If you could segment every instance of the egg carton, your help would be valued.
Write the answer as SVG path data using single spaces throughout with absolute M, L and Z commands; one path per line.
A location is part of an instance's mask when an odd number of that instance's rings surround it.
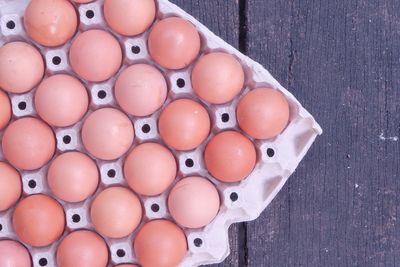
M 242 54 L 213 33 L 193 17 L 175 5 L 166 0 L 158 0 L 158 9 L 157 20 L 170 16 L 178 16 L 192 22 L 200 33 L 202 38 L 202 53 L 213 51 L 225 51 L 235 56 L 244 66 L 246 77 L 245 87 L 241 95 L 256 87 L 272 87 L 282 92 L 288 100 L 290 107 L 290 123 L 281 135 L 271 140 L 252 140 L 257 148 L 257 165 L 251 175 L 241 182 L 232 184 L 222 183 L 215 179 L 207 172 L 202 155 L 207 141 L 218 132 L 229 129 L 241 131 L 237 125 L 235 111 L 240 95 L 226 105 L 210 105 L 200 100 L 193 92 L 190 80 L 191 66 L 183 70 L 173 71 L 164 69 L 154 63 L 147 52 L 147 39 L 148 31 L 137 37 L 129 38 L 113 33 L 123 48 L 125 57 L 121 70 L 134 63 L 145 63 L 154 65 L 162 71 L 168 81 L 169 95 L 165 105 L 177 98 L 190 98 L 202 103 L 209 111 L 213 126 L 208 140 L 195 150 L 190 152 L 181 152 L 173 151 L 179 165 L 179 173 L 176 181 L 184 177 L 197 175 L 209 178 L 219 190 L 221 202 L 220 211 L 215 219 L 203 229 L 185 229 L 188 245 L 188 254 L 180 266 L 195 266 L 222 262 L 230 254 L 228 229 L 231 224 L 256 219 L 274 198 L 294 171 L 318 135 L 322 134 L 322 129 L 311 115 L 296 99 L 293 95 L 279 84 L 264 67 Z M 74 230 L 84 228 L 94 230 L 88 212 L 92 199 L 106 187 L 114 185 L 128 186 L 123 177 L 122 168 L 124 157 L 112 162 L 96 160 L 101 174 L 101 183 L 95 195 L 81 203 L 71 204 L 58 200 L 64 206 L 66 217 L 66 230 L 63 236 Z M 23 28 L 23 12 L 29 0 L 0 0 L 0 45 L 12 41 L 21 40 L 31 43 Z M 33 43 L 41 52 L 46 63 L 46 77 L 58 73 L 74 74 L 68 63 L 68 52 L 71 42 L 57 48 L 47 48 Z M 80 21 L 79 32 L 95 28 L 109 30 L 102 15 L 102 0 L 76 6 Z M 113 93 L 114 78 L 102 83 L 84 83 L 91 97 L 91 103 L 89 112 L 105 106 L 118 108 Z M 110 266 L 122 263 L 137 262 L 132 250 L 132 243 L 137 230 L 129 236 L 121 239 L 105 238 L 110 250 Z M 80 138 L 81 122 L 69 128 L 53 128 L 57 141 L 57 155 L 65 151 L 78 150 L 86 153 Z M 141 118 L 130 116 L 135 128 L 135 145 L 148 141 L 161 142 L 157 129 L 157 121 L 160 111 L 149 117 Z M 37 171 L 21 171 L 24 195 L 43 193 L 50 195 L 57 199 L 49 190 L 46 180 L 47 165 Z M 172 219 L 168 212 L 166 201 L 171 186 L 165 193 L 156 197 L 141 197 L 144 213 L 142 224 L 150 220 L 160 218 Z M 38 116 L 33 105 L 34 90 L 25 94 L 10 94 L 14 119 L 27 116 Z M 25 244 L 32 256 L 33 267 L 56 266 L 55 254 L 59 241 L 46 248 L 35 248 Z M 13 209 L 0 213 L 0 239 L 18 239 L 12 229 L 11 220 Z M 0 161 L 4 157 L 0 148 Z

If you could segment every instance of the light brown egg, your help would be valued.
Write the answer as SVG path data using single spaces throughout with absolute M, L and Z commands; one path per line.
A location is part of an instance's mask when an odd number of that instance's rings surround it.
M 155 18 L 156 12 L 156 6 L 154 0 L 104 0 L 104 15 L 107 22 L 111 29 L 120 34 L 127 36 L 132 36 L 140 34 L 147 30 L 153 22 Z
M 0 88 L 10 93 L 24 93 L 29 91 L 39 83 L 44 74 L 44 62 L 42 56 L 36 48 L 25 42 L 12 42 L 7 44 L 6 44 L 0 48 Z
M 31 267 L 32 265 L 31 259 L 30 255 L 28 251 L 23 245 L 16 241 L 10 240 L 0 240 L 0 266 L 5 267 Z
M 94 157 L 105 160 L 113 160 L 118 158 L 128 151 L 133 142 L 134 136 L 134 131 L 132 123 L 125 114 L 116 109 L 110 108 L 103 108 L 96 111 L 89 115 L 85 121 L 82 128 L 82 140 L 85 147 Z
M 171 185 L 175 178 L 177 173 L 177 167 L 175 159 L 172 153 L 168 149 L 161 145 L 156 143 L 145 143 L 134 148 L 127 157 L 124 164 L 124 172 L 125 178 L 131 188 L 137 193 L 148 196 L 154 196 L 162 193 Z
M 66 236 L 60 243 L 56 253 L 57 265 L 59 267 L 106 267 L 108 263 L 108 259 L 109 255 L 108 248 L 104 240 L 97 234 L 91 231 L 85 230 L 79 230 L 71 233 Z
M 0 130 L 1 130 L 7 125 L 11 118 L 12 114 L 10 100 L 7 94 L 2 91 L 0 91 Z
M 162 106 L 166 99 L 168 90 L 166 81 L 162 73 L 153 66 L 145 64 L 137 64 L 129 67 L 120 74 L 115 84 L 115 94 L 117 102 L 125 112 L 135 116 L 146 116 L 150 115 L 156 111 Z
M 208 136 L 210 129 L 210 119 L 207 110 L 200 104 L 192 100 L 186 99 L 180 99 L 170 103 L 162 112 L 159 119 L 159 131 L 161 137 L 166 144 L 177 150 L 181 150 L 185 151 L 194 149 L 200 145 Z
M 99 82 L 107 80 L 113 76 L 117 72 L 121 65 L 122 61 L 122 52 L 121 47 L 116 38 L 106 31 L 100 30 L 89 30 L 78 35 L 78 36 L 73 42 L 70 48 L 69 57 L 72 69 L 83 79 L 93 82 Z
M 14 167 L 25 170 L 34 170 L 40 168 L 50 161 L 55 151 L 56 143 L 54 133 L 50 127 L 40 120 L 28 117 L 15 121 L 8 126 L 5 131 L 3 136 L 2 143 L 3 152 L 5 157 Z
M 63 45 L 74 35 L 77 29 L 78 21 L 76 12 L 72 4 L 66 0 L 31 0 L 25 11 L 24 20 L 25 29 L 27 33 L 33 40 L 42 45 L 52 47 Z
M 85 88 L 81 82 L 72 76 L 61 74 L 50 77 L 44 80 L 39 86 L 35 94 L 35 107 L 40 117 L 49 124 L 58 127 L 66 127 L 74 124 L 80 120 L 87 111 L 89 99 Z
M 177 70 L 187 67 L 199 54 L 201 45 L 200 36 L 195 27 L 190 22 L 178 17 L 171 17 L 162 20 L 155 24 L 149 35 L 148 42 L 148 47 L 150 54 L 155 61 L 164 68 Z
M 13 225 L 15 232 L 22 241 L 34 247 L 44 247 L 49 245 L 60 238 L 64 230 L 65 224 L 65 217 L 63 208 L 56 200 L 46 195 L 31 195 L 20 201 L 17 205 L 12 217 Z
M 253 143 L 247 138 L 238 132 L 232 131 L 227 131 L 218 134 L 212 138 L 206 147 L 204 158 L 207 168 L 211 175 L 223 182 L 239 182 L 248 176 L 254 168 L 256 163 L 256 151 Z
M 195 92 L 202 99 L 212 104 L 221 104 L 229 102 L 239 94 L 244 85 L 244 71 L 239 61 L 233 56 L 226 53 L 217 52 L 215 53 L 211 53 L 201 57 L 194 67 L 192 73 L 192 85 Z
M 237 118 L 240 128 L 255 139 L 268 139 L 276 137 L 285 129 L 289 122 L 290 111 L 288 102 L 285 96 L 277 90 L 269 88 L 257 88 L 246 94 L 240 101 L 237 108 Z
M 0 162 L 0 212 L 4 211 L 11 207 L 17 202 L 21 195 L 22 190 L 22 186 L 20 174 L 12 167 L 8 164 L 4 162 Z
M 67 152 L 57 157 L 50 165 L 47 176 L 48 184 L 52 192 L 59 198 L 67 202 L 79 202 L 86 199 L 96 191 L 99 181 L 99 175 L 96 163 L 91 158 L 80 152 Z
M 209 224 L 215 217 L 219 211 L 220 203 L 219 195 L 217 189 L 211 182 L 204 178 L 200 177 L 189 177 L 181 180 L 174 186 L 169 195 L 168 200 L 168 207 L 171 215 L 178 224 L 188 228 L 200 228 Z
M 91 219 L 96 229 L 96 231 L 108 237 L 115 238 L 121 238 L 126 236 L 133 232 L 140 223 L 142 216 L 142 207 L 139 198 L 134 193 L 127 189 L 122 187 L 110 187 L 101 192 L 93 201 L 90 209 Z
M 144 267 L 150 266 L 165 267 L 169 267 L 178 266 L 185 257 L 187 252 L 187 243 L 185 234 L 178 226 L 171 222 L 166 220 L 155 220 L 147 223 L 140 229 L 134 240 L 134 250 L 136 257 L 141 265 Z

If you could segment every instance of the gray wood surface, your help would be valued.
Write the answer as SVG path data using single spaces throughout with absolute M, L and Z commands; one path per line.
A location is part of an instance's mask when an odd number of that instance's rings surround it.
M 235 226 L 230 230 L 232 255 L 221 266 L 400 266 L 400 227 L 398 218 L 400 199 L 400 0 L 239 0 L 173 0 L 226 40 L 265 66 L 282 85 L 289 89 L 318 120 L 325 132 L 317 141 L 292 177 L 276 198 L 257 220 Z

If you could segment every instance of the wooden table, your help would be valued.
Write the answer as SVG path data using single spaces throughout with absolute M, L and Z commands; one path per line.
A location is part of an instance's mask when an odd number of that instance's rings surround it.
M 280 83 L 292 92 L 315 117 L 325 131 L 323 136 L 319 137 L 298 169 L 277 197 L 256 221 L 232 226 L 230 230 L 232 255 L 220 266 L 278 266 L 400 266 L 400 216 L 400 0 L 173 0 L 228 42 L 265 66 Z

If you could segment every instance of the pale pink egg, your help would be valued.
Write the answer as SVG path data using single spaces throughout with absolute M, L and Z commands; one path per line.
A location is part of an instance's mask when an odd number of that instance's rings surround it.
M 42 56 L 36 48 L 25 42 L 12 42 L 7 44 L 6 44 L 0 48 L 0 88 L 10 93 L 24 93 L 29 91 L 39 83 L 44 74 L 44 62 Z
M 35 107 L 40 117 L 49 124 L 58 127 L 66 127 L 74 124 L 80 120 L 83 117 L 87 110 L 89 101 L 88 94 L 85 88 L 81 82 L 72 76 L 62 74 L 58 74 L 50 77 L 44 80 L 39 86 L 35 94 Z
M 17 202 L 21 195 L 22 190 L 22 186 L 20 174 L 12 167 L 8 164 L 4 162 L 0 162 L 0 212 L 4 211 L 11 207 Z
M 12 114 L 10 100 L 7 94 L 2 91 L 0 91 L 0 130 L 4 128 L 9 122 L 11 118 Z
M 133 143 L 134 135 L 134 129 L 132 123 L 126 115 L 117 109 L 109 108 L 104 108 L 95 111 L 88 116 L 83 125 L 81 134 L 83 143 L 85 147 L 94 157 L 105 160 L 114 160 L 126 153 Z
M 10 240 L 0 240 L 0 266 L 5 267 L 31 267 L 32 265 L 31 259 L 30 255 L 28 251 L 23 245 L 16 241 Z

